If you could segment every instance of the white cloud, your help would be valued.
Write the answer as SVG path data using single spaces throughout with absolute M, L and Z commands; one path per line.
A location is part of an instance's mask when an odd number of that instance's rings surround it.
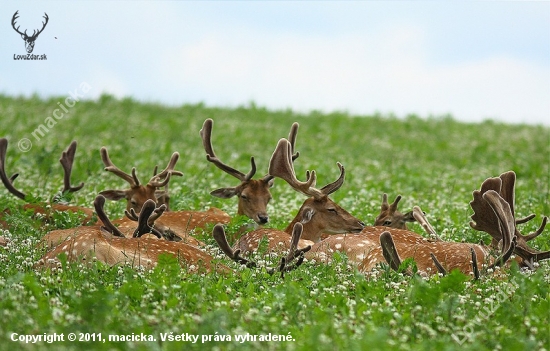
M 430 63 L 425 35 L 421 28 L 409 27 L 391 28 L 383 33 L 358 35 L 354 34 L 327 38 L 286 34 L 269 36 L 264 33 L 236 32 L 226 29 L 210 32 L 200 41 L 179 47 L 174 55 L 169 56 L 159 65 L 166 68 L 163 75 L 174 89 L 196 92 L 195 98 L 214 104 L 239 105 L 253 99 L 259 104 L 274 108 L 292 107 L 299 110 L 322 109 L 327 111 L 340 110 L 366 114 L 378 111 L 402 115 L 416 113 L 422 116 L 451 113 L 459 118 L 472 121 L 493 118 L 509 121 L 524 121 L 543 124 L 549 118 L 550 72 L 547 67 L 507 57 L 498 56 L 476 60 L 441 65 Z

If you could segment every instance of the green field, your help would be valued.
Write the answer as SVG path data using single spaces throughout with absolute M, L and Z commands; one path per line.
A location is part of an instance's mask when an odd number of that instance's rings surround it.
M 341 256 L 330 266 L 306 263 L 282 279 L 277 275 L 271 276 L 263 269 L 250 270 L 233 264 L 217 251 L 218 259 L 236 270 L 230 276 L 189 274 L 168 258 L 150 273 L 123 266 L 119 267 L 66 265 L 56 272 L 34 270 L 32 265 L 45 253 L 34 246 L 49 229 L 74 226 L 75 216 L 60 215 L 48 228 L 37 229 L 36 222 L 20 209 L 23 201 L 0 189 L 0 208 L 11 208 L 10 229 L 2 234 L 13 241 L 0 251 L 0 349 L 93 349 L 182 350 L 207 349 L 230 350 L 268 349 L 309 350 L 550 350 L 550 264 L 544 261 L 535 273 L 526 273 L 513 266 L 505 279 L 483 278 L 480 282 L 458 273 L 427 279 L 405 276 L 381 267 L 379 276 L 360 275 Z M 219 158 L 240 170 L 248 173 L 250 155 L 256 158 L 259 176 L 266 174 L 269 158 L 279 138 L 286 137 L 293 121 L 301 123 L 296 148 L 302 153 L 294 166 L 299 179 L 304 179 L 306 170 L 316 169 L 320 186 L 338 178 L 337 160 L 346 167 L 346 182 L 331 198 L 366 223 L 372 224 L 379 210 L 382 193 L 388 192 L 390 199 L 401 193 L 400 209 L 407 210 L 418 204 L 445 241 L 490 242 L 489 236 L 469 228 L 471 194 L 485 179 L 513 169 L 517 174 L 516 197 L 516 217 L 537 213 L 536 219 L 520 227 L 524 235 L 537 229 L 543 215 L 550 215 L 550 128 L 541 126 L 509 125 L 488 121 L 472 124 L 460 123 L 449 117 L 434 118 L 350 115 L 344 112 L 299 114 L 290 110 L 271 111 L 253 104 L 236 108 L 213 108 L 201 104 L 172 107 L 104 96 L 97 101 L 78 101 L 60 120 L 49 118 L 66 98 L 17 98 L 0 95 L 0 137 L 8 138 L 7 174 L 21 173 L 14 184 L 36 200 L 47 200 L 62 187 L 62 170 L 58 161 L 61 153 L 73 139 L 79 141 L 73 173 L 73 183 L 85 182 L 86 186 L 71 199 L 74 204 L 91 207 L 96 194 L 103 189 L 127 187 L 122 180 L 103 170 L 99 149 L 106 146 L 114 163 L 126 172 L 135 166 L 142 181 L 147 181 L 156 165 L 164 167 L 174 150 L 182 155 L 176 168 L 185 174 L 171 181 L 172 209 L 204 210 L 214 205 L 235 216 L 237 199 L 222 200 L 208 194 L 219 187 L 235 186 L 239 182 L 207 162 L 198 131 L 207 117 L 214 120 L 213 143 Z M 276 180 L 269 209 L 271 227 L 284 229 L 306 197 L 293 191 L 284 181 Z M 10 340 L 17 335 L 64 334 L 64 342 L 27 344 Z M 106 340 L 109 335 L 152 336 L 157 341 L 97 341 L 98 333 Z M 539 250 L 550 250 L 550 228 L 531 244 Z M 120 217 L 126 204 L 107 202 L 108 213 L 113 217 Z M 27 153 L 20 150 L 17 142 L 26 137 L 33 143 Z M 260 264 L 274 265 L 278 258 L 259 254 Z M 237 217 L 227 229 L 232 234 L 245 220 Z M 75 333 L 87 341 L 67 341 L 68 333 Z M 207 232 L 202 236 L 216 254 L 214 242 Z M 180 336 L 198 340 L 174 341 L 166 338 Z M 43 135 L 32 133 L 44 123 Z M 422 234 L 422 229 L 414 224 L 411 229 Z M 237 341 L 236 335 L 249 336 Z

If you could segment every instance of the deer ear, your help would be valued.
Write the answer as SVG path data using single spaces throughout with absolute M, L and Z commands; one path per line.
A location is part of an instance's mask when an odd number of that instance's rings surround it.
M 313 208 L 307 207 L 303 209 L 302 215 L 302 219 L 300 222 L 300 223 L 305 224 L 309 222 L 312 218 L 315 213 L 315 211 Z
M 416 220 L 413 215 L 413 213 L 414 212 L 410 211 L 403 215 L 403 220 L 406 222 L 415 222 Z
M 222 188 L 215 190 L 210 193 L 211 195 L 220 198 L 230 198 L 238 194 L 238 192 L 237 188 L 232 187 L 230 188 Z
M 115 201 L 118 201 L 126 198 L 126 192 L 123 190 L 106 190 L 99 193 L 99 194 L 103 196 L 107 199 Z

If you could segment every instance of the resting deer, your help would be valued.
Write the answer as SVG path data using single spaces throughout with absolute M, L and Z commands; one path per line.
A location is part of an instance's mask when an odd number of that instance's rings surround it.
M 256 165 L 253 157 L 251 157 L 251 170 L 245 174 L 229 166 L 221 161 L 216 155 L 213 148 L 211 139 L 213 126 L 213 119 L 206 119 L 200 132 L 206 154 L 207 160 L 226 173 L 236 178 L 241 182 L 238 186 L 222 188 L 213 191 L 209 194 L 221 198 L 230 198 L 236 196 L 238 197 L 238 206 L 237 215 L 243 215 L 255 221 L 259 226 L 267 223 L 269 219 L 267 212 L 267 206 L 272 197 L 269 189 L 273 186 L 274 181 L 274 177 L 269 174 L 257 180 L 252 178 L 256 172 Z M 298 127 L 298 123 L 294 123 L 289 134 L 289 139 L 294 150 L 295 143 Z M 300 155 L 296 153 L 292 157 L 294 161 Z
M 162 205 L 157 209 L 154 200 L 147 200 L 143 205 L 139 217 L 139 223 L 131 238 L 126 238 L 122 232 L 111 222 L 104 211 L 105 198 L 99 195 L 94 202 L 94 207 L 104 226 L 80 227 L 63 231 L 62 236 L 67 236 L 66 231 L 72 231 L 65 241 L 58 245 L 51 251 L 47 253 L 38 261 L 37 266 L 42 267 L 55 267 L 59 265 L 58 255 L 65 254 L 68 262 L 89 262 L 94 259 L 109 265 L 129 263 L 133 266 L 143 266 L 147 268 L 152 268 L 157 265 L 160 255 L 166 254 L 176 257 L 182 266 L 193 272 L 202 270 L 225 272 L 229 269 L 222 265 L 217 265 L 212 262 L 213 258 L 208 254 L 193 246 L 180 242 L 171 242 L 156 238 L 143 237 L 146 234 L 151 233 L 159 238 L 160 233 L 153 228 L 154 221 L 163 214 L 166 207 Z M 59 231 L 53 231 L 48 234 L 50 238 L 55 237 Z
M 334 202 L 328 196 L 339 189 L 343 185 L 345 174 L 344 168 L 339 162 L 340 176 L 336 181 L 327 185 L 320 189 L 315 187 L 316 179 L 316 171 L 308 172 L 306 182 L 299 181 L 296 177 L 292 161 L 292 147 L 288 139 L 281 139 L 271 158 L 269 168 L 269 174 L 284 180 L 295 190 L 309 197 L 302 205 L 296 216 L 284 231 L 272 229 L 260 229 L 252 231 L 241 237 L 234 246 L 234 250 L 239 250 L 244 254 L 257 250 L 261 240 L 265 238 L 268 243 L 268 251 L 280 251 L 289 249 L 291 241 L 291 235 L 296 223 L 301 223 L 303 227 L 303 232 L 297 246 L 301 249 L 319 242 L 323 233 L 341 233 L 348 232 L 357 233 L 363 229 L 364 223 L 353 216 Z
M 380 213 L 375 220 L 374 226 L 381 226 L 402 229 L 408 229 L 406 223 L 416 221 L 413 215 L 412 210 L 404 214 L 398 211 L 398 204 L 402 197 L 399 195 L 397 196 L 392 204 L 388 204 L 388 196 L 385 192 L 383 195 L 381 208 Z
M 141 184 L 133 167 L 131 175 L 124 172 L 114 165 L 109 156 L 106 148 L 102 146 L 101 151 L 102 159 L 106 167 L 105 169 L 125 180 L 130 184 L 130 189 L 122 190 L 108 190 L 98 193 L 108 199 L 117 201 L 124 199 L 128 202 L 126 211 L 130 212 L 139 213 L 144 203 L 148 200 L 152 200 L 160 205 L 163 204 L 167 206 L 167 211 L 155 224 L 166 239 L 174 241 L 181 241 L 193 245 L 203 245 L 203 243 L 189 234 L 193 229 L 202 228 L 217 223 L 228 223 L 230 219 L 229 215 L 218 209 L 213 208 L 206 211 L 168 211 L 169 201 L 169 195 L 166 188 L 172 175 L 183 176 L 181 172 L 173 170 L 179 158 L 179 153 L 175 152 L 172 156 L 166 168 L 158 174 L 156 172 L 146 185 Z M 131 236 L 136 226 L 135 222 L 125 216 L 112 222 L 127 236 Z M 157 190 L 163 186 L 166 190 Z
M 84 182 L 76 186 L 72 186 L 70 180 L 74 158 L 77 146 L 77 142 L 73 141 L 65 151 L 63 151 L 60 161 L 64 171 L 64 186 L 60 193 L 56 195 L 48 203 L 28 203 L 23 206 L 24 209 L 30 209 L 36 214 L 41 214 L 45 220 L 49 220 L 55 211 L 67 211 L 75 213 L 82 213 L 84 217 L 81 224 L 87 224 L 91 223 L 93 215 L 93 210 L 85 207 L 68 205 L 60 202 L 64 194 L 75 192 L 81 189 L 84 185 Z M 7 176 L 5 167 L 8 142 L 6 138 L 0 138 L 0 178 L 5 187 L 10 193 L 23 200 L 27 201 L 27 195 L 23 192 L 15 188 L 13 182 L 19 175 L 17 172 L 10 177 Z
M 334 236 L 315 246 L 306 254 L 306 258 L 324 261 L 329 260 L 333 253 L 337 251 L 347 254 L 351 262 L 357 264 L 360 271 L 366 272 L 370 271 L 378 264 L 382 262 L 388 262 L 392 268 L 397 269 L 402 259 L 411 258 L 416 262 L 419 271 L 427 273 L 444 273 L 453 269 L 458 269 L 464 273 L 479 276 L 478 264 L 490 268 L 502 264 L 508 260 L 514 251 L 518 252 L 518 248 L 522 239 L 518 237 L 512 207 L 500 194 L 506 195 L 506 192 L 487 191 L 490 184 L 499 189 L 497 178 L 490 178 L 482 186 L 482 192 L 475 191 L 472 207 L 476 212 L 472 218 L 476 222 L 473 227 L 491 234 L 495 241 L 500 242 L 500 257 L 495 259 L 491 249 L 485 245 L 427 240 L 412 231 L 379 227 L 367 227 L 360 235 Z M 524 244 L 521 253 L 530 252 L 524 256 L 533 261 L 550 258 L 550 253 L 535 251 Z M 415 217 L 426 229 L 426 222 L 421 210 L 415 206 L 413 213 Z M 542 232 L 546 220 L 537 232 L 525 237 L 531 239 Z
M 154 175 L 147 184 L 143 185 L 137 176 L 135 167 L 132 168 L 131 175 L 118 168 L 111 160 L 106 147 L 102 147 L 100 150 L 102 160 L 105 166 L 105 170 L 114 174 L 130 184 L 130 188 L 123 190 L 106 190 L 99 193 L 106 198 L 113 201 L 126 200 L 128 212 L 132 209 L 137 213 L 141 212 L 141 208 L 146 201 L 150 199 L 154 201 L 160 205 L 165 204 L 169 212 L 169 195 L 166 190 L 159 190 L 159 188 L 166 187 L 172 175 L 183 176 L 183 173 L 173 170 L 179 158 L 179 153 L 173 153 L 167 166 L 164 170 L 157 174 L 155 169 Z

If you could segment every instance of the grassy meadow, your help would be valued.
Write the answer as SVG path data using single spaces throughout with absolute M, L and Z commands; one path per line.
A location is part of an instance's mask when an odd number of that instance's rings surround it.
M 78 221 L 75 215 L 61 214 L 44 228 L 20 208 L 23 201 L 0 189 L 0 207 L 11 212 L 5 219 L 11 228 L 1 234 L 13 242 L 0 249 L 0 349 L 207 350 L 550 350 L 550 262 L 542 262 L 537 272 L 522 272 L 514 265 L 503 280 L 486 277 L 477 282 L 457 272 L 441 277 L 407 277 L 380 266 L 379 273 L 365 276 L 349 265 L 343 255 L 330 265 L 322 266 L 307 262 L 284 277 L 268 275 L 265 269 L 250 270 L 233 264 L 218 251 L 209 233 L 198 233 L 221 262 L 235 269 L 233 275 L 190 274 L 168 257 L 152 271 L 142 271 L 139 267 L 65 264 L 61 270 L 41 271 L 32 267 L 45 252 L 34 245 L 51 229 L 71 227 Z M 338 178 L 337 160 L 346 167 L 346 182 L 331 198 L 367 224 L 373 224 L 385 191 L 391 200 L 401 193 L 400 209 L 405 211 L 418 204 L 445 241 L 490 242 L 489 236 L 469 228 L 472 194 L 485 179 L 513 169 L 517 175 L 515 212 L 518 218 L 535 212 L 537 218 L 519 227 L 524 235 L 537 230 L 543 215 L 550 215 L 550 127 L 510 125 L 487 121 L 474 124 L 460 123 L 449 117 L 434 118 L 350 115 L 344 112 L 299 114 L 290 110 L 270 111 L 252 104 L 236 108 L 216 108 L 200 104 L 171 107 L 102 95 L 97 101 L 78 101 L 60 120 L 50 119 L 50 127 L 38 140 L 31 133 L 64 103 L 65 97 L 47 99 L 0 96 L 0 136 L 9 139 L 6 164 L 7 174 L 20 173 L 14 184 L 36 201 L 47 200 L 63 187 L 60 155 L 73 139 L 78 141 L 72 183 L 86 182 L 85 187 L 71 198 L 71 203 L 90 207 L 98 191 L 126 187 L 127 183 L 104 170 L 98 149 L 106 145 L 113 163 L 127 172 L 135 166 L 142 182 L 149 180 L 156 164 L 163 168 L 175 150 L 181 155 L 177 167 L 185 176 L 171 179 L 171 209 L 205 210 L 214 205 L 235 216 L 237 199 L 217 199 L 208 193 L 217 188 L 238 185 L 238 181 L 207 162 L 198 131 L 206 118 L 214 119 L 213 144 L 220 159 L 245 173 L 250 169 L 250 155 L 255 157 L 258 167 L 257 177 L 265 175 L 271 154 L 279 138 L 287 136 L 292 122 L 300 122 L 296 149 L 302 154 L 295 164 L 298 179 L 305 179 L 306 170 L 316 169 L 319 187 Z M 284 229 L 306 197 L 292 190 L 283 180 L 276 180 L 269 207 L 270 227 Z M 64 333 L 64 341 L 29 343 L 11 340 L 19 335 L 47 335 Z M 550 228 L 530 244 L 540 250 L 550 250 Z M 107 202 L 108 213 L 114 218 L 122 216 L 125 203 Z M 125 335 L 132 339 L 153 336 L 157 341 L 108 341 L 109 335 Z M 278 258 L 258 253 L 259 265 L 274 265 Z M 226 230 L 232 235 L 246 219 L 236 217 Z M 33 145 L 23 153 L 28 144 L 17 144 L 26 137 Z M 67 341 L 70 332 L 77 336 L 77 341 Z M 422 229 L 414 223 L 411 229 L 422 234 Z

